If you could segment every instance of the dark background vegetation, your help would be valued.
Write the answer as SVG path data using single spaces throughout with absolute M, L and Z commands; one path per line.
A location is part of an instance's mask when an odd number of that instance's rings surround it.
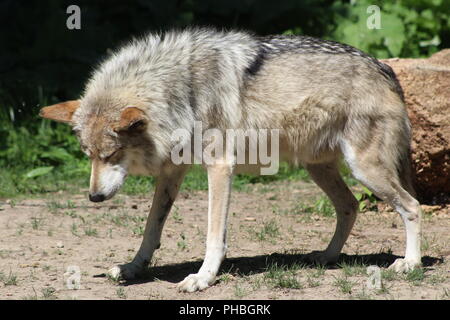
M 343 0 L 285 0 L 281 1 L 245 0 L 209 1 L 205 0 L 69 1 L 48 0 L 36 1 L 0 0 L 0 197 L 14 196 L 18 193 L 39 193 L 66 189 L 72 186 L 87 186 L 88 162 L 79 150 L 76 140 L 71 134 L 70 127 L 39 119 L 36 114 L 42 106 L 78 97 L 89 74 L 98 62 L 111 50 L 134 36 L 138 36 L 148 31 L 160 31 L 194 25 L 244 29 L 261 35 L 274 34 L 304 34 L 348 43 L 379 58 L 398 57 L 425 57 L 443 48 L 450 47 L 450 0 L 416 0 L 388 1 L 366 0 L 349 1 Z M 81 30 L 70 30 L 66 28 L 67 13 L 65 8 L 76 3 L 81 9 Z M 367 7 L 374 4 L 381 8 L 381 30 L 370 30 L 366 27 Z M 125 192 L 146 192 L 153 179 L 135 178 L 125 186 Z M 198 173 L 190 176 L 186 185 L 196 188 L 206 188 L 205 177 Z M 283 167 L 281 175 L 269 179 L 289 178 L 305 175 Z M 243 175 L 235 183 L 240 185 L 256 180 Z

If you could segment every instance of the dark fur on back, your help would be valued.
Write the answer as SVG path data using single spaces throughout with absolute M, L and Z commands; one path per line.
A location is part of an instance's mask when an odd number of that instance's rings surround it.
M 404 99 L 403 91 L 397 78 L 391 67 L 381 62 L 375 58 L 358 49 L 346 44 L 341 43 L 334 41 L 320 39 L 308 36 L 286 35 L 270 35 L 272 36 L 258 37 L 259 45 L 258 53 L 253 62 L 247 69 L 247 73 L 254 77 L 260 71 L 266 60 L 279 55 L 288 53 L 303 54 L 345 54 L 365 59 L 367 63 L 372 64 L 378 72 L 384 76 L 387 80 L 392 81 L 393 85 L 392 89 Z

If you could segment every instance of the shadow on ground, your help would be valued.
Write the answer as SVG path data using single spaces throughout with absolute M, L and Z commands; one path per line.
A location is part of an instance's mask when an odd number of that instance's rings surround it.
M 318 268 L 317 264 L 311 262 L 311 254 L 289 253 L 276 253 L 268 255 L 262 255 L 251 257 L 242 257 L 226 259 L 222 264 L 219 274 L 230 273 L 234 275 L 243 276 L 261 273 L 266 271 L 268 267 L 274 264 L 286 266 L 302 265 L 305 268 Z M 197 272 L 201 266 L 202 260 L 188 262 L 168 265 L 150 267 L 139 279 L 128 280 L 120 284 L 126 286 L 136 284 L 140 284 L 160 280 L 175 283 L 182 281 L 188 275 Z M 326 269 L 339 269 L 341 264 L 375 265 L 383 268 L 387 267 L 397 259 L 402 257 L 387 253 L 376 253 L 378 254 L 354 255 L 341 254 L 337 263 L 325 266 Z M 425 268 L 429 268 L 436 264 L 443 263 L 443 258 L 438 258 L 426 256 L 422 258 L 422 263 Z

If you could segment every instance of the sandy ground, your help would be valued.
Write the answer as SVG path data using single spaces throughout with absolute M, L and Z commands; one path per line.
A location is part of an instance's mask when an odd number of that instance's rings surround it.
M 404 253 L 405 240 L 403 223 L 397 214 L 390 211 L 361 213 L 337 265 L 322 268 L 306 263 L 307 254 L 325 248 L 333 234 L 335 218 L 313 213 L 302 213 L 298 209 L 300 203 L 310 203 L 322 193 L 313 183 L 284 181 L 266 185 L 253 185 L 247 192 L 233 192 L 229 220 L 228 253 L 215 286 L 201 292 L 191 293 L 178 293 L 175 287 L 184 277 L 197 271 L 203 258 L 206 234 L 207 191 L 182 192 L 179 196 L 164 229 L 161 248 L 156 253 L 146 276 L 138 280 L 117 283 L 103 275 L 113 265 L 130 261 L 139 247 L 151 198 L 129 197 L 119 194 L 113 200 L 100 204 L 89 203 L 84 195 L 52 194 L 45 198 L 16 201 L 0 200 L 0 299 L 450 299 L 450 207 L 425 208 L 427 212 L 423 220 L 424 271 L 407 275 L 395 275 L 384 268 Z M 382 289 L 368 289 L 366 269 L 370 265 L 378 265 L 382 271 Z M 70 266 L 77 266 L 80 271 L 80 290 L 71 290 L 66 287 L 67 271 Z

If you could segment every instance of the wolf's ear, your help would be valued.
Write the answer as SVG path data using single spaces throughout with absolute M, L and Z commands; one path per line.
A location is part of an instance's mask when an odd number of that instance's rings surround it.
M 72 119 L 73 114 L 80 104 L 80 100 L 72 100 L 45 107 L 41 109 L 39 115 L 44 118 L 54 120 L 59 122 L 70 123 Z
M 145 126 L 147 122 L 144 112 L 140 109 L 135 107 L 128 107 L 122 111 L 120 120 L 119 121 L 114 128 L 114 131 L 118 132 L 122 131 L 138 131 L 142 130 Z

